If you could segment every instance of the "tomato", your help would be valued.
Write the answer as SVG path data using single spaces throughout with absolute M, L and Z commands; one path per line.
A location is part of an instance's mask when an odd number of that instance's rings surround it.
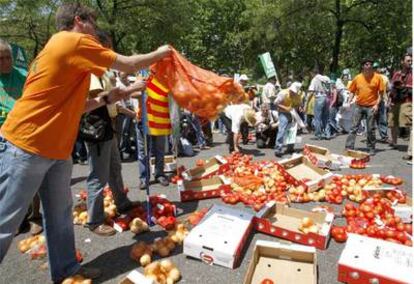
M 265 279 L 264 279 L 259 283 L 264 284 L 273 284 L 275 283 L 271 280 L 267 278 Z
M 345 209 L 347 210 L 351 210 L 355 209 L 354 205 L 350 203 L 346 203 L 348 204 L 345 204 Z
M 335 241 L 336 241 L 340 243 L 342 243 L 346 241 L 347 239 L 347 235 L 345 234 L 338 234 L 334 237 Z
M 83 261 L 83 257 L 80 251 L 78 250 L 76 250 L 76 259 L 78 263 L 82 263 Z
M 200 159 L 196 161 L 196 166 L 200 167 L 204 166 L 205 162 L 204 160 Z
M 365 213 L 365 217 L 368 219 L 374 219 L 375 218 L 375 214 L 372 212 L 370 211 Z
M 412 241 L 409 239 L 405 241 L 404 244 L 404 245 L 412 247 Z
M 407 224 L 403 225 L 405 226 L 405 231 L 410 235 L 412 235 L 412 224 Z
M 385 232 L 385 236 L 387 239 L 390 238 L 395 238 L 396 236 L 396 232 L 393 230 L 387 229 Z

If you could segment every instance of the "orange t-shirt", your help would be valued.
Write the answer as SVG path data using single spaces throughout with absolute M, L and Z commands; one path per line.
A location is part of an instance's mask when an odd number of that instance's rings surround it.
M 102 47 L 93 36 L 74 32 L 62 31 L 52 36 L 44 48 L 32 63 L 29 72 L 24 88 L 22 97 L 16 102 L 15 106 L 8 116 L 1 130 L 2 135 L 13 144 L 28 152 L 52 159 L 64 160 L 69 158 L 77 136 L 80 118 L 84 110 L 90 84 L 90 78 L 91 72 L 99 77 L 112 65 L 116 58 L 116 53 L 109 49 Z
M 379 93 L 382 93 L 384 90 L 384 84 L 380 74 L 374 73 L 372 78 L 368 82 L 362 73 L 356 76 L 348 88 L 350 92 L 355 93 L 356 97 L 356 103 L 361 106 L 371 107 L 376 104 L 378 99 Z

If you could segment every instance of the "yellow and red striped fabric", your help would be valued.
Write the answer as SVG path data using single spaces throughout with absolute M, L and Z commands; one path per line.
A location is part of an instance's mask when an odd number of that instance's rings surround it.
M 147 81 L 147 104 L 146 102 L 147 110 L 148 126 L 149 134 L 155 136 L 159 136 L 170 135 L 172 130 L 169 111 L 169 103 L 168 96 L 169 90 L 153 77 Z

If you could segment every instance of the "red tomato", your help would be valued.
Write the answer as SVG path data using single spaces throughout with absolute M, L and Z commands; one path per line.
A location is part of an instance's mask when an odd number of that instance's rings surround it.
M 408 234 L 412 235 L 412 224 L 405 224 L 404 227 L 405 225 L 405 230 Z
M 338 243 L 342 243 L 346 241 L 347 239 L 347 235 L 345 234 L 339 234 L 334 237 L 335 241 L 340 242 Z
M 388 238 L 395 238 L 396 236 L 396 232 L 393 230 L 388 229 L 388 230 L 385 231 L 385 237 Z
M 273 284 L 275 283 L 271 280 L 266 278 L 266 279 L 263 280 L 259 283 L 264 284 Z
M 200 159 L 196 161 L 196 166 L 200 167 L 203 166 L 204 166 L 205 163 L 204 160 Z

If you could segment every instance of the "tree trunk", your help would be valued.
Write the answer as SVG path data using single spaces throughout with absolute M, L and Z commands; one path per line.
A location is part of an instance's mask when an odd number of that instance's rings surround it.
M 332 54 L 332 60 L 330 66 L 330 72 L 331 74 L 335 74 L 338 68 L 338 64 L 340 51 L 340 47 L 343 33 L 343 26 L 344 24 L 342 20 L 340 0 L 335 0 L 335 11 L 334 15 L 336 19 L 336 23 L 335 40 L 333 49 Z
M 338 64 L 340 51 L 340 47 L 343 33 L 343 24 L 341 20 L 337 21 L 335 36 L 335 40 L 333 50 L 332 57 L 332 61 L 330 67 L 330 72 L 335 74 L 338 68 Z

